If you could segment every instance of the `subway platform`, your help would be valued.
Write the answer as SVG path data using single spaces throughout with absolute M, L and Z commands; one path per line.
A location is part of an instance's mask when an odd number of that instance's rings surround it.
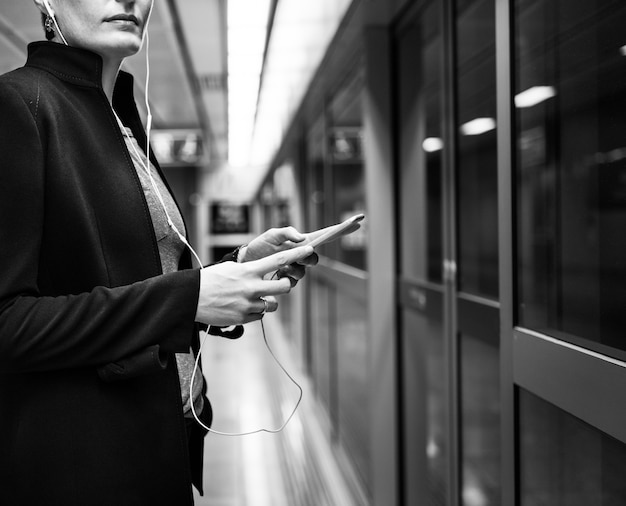
M 204 494 L 201 498 L 194 488 L 195 506 L 364 506 L 368 502 L 363 498 L 357 497 L 344 476 L 339 461 L 334 452 L 313 392 L 295 359 L 293 350 L 285 336 L 279 318 L 274 314 L 267 314 L 264 319 L 265 331 L 272 350 L 285 368 L 303 389 L 302 401 L 286 427 L 279 433 L 264 432 L 241 436 L 226 436 L 212 433 L 207 435 L 205 445 Z M 278 366 L 265 346 L 260 321 L 247 324 L 244 336 L 237 341 L 208 337 L 202 351 L 202 363 L 214 412 L 213 429 L 222 432 L 237 433 L 254 431 L 260 428 L 278 429 L 289 416 L 298 400 L 299 390 Z

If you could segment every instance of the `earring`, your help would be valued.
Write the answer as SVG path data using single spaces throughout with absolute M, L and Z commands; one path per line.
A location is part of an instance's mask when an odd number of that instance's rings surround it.
M 45 28 L 46 32 L 54 32 L 54 24 L 53 20 L 51 16 L 47 15 L 45 22 Z

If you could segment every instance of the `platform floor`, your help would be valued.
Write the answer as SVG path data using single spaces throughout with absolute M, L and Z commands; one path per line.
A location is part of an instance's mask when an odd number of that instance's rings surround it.
M 303 388 L 304 394 L 298 409 L 282 432 L 275 434 L 266 432 L 234 437 L 208 433 L 205 445 L 204 496 L 200 497 L 194 489 L 196 506 L 364 506 L 368 503 L 350 487 L 342 472 L 330 442 L 313 395 L 294 358 L 292 348 L 283 334 L 281 325 L 276 315 L 268 314 L 264 319 L 265 332 L 272 349 L 286 369 Z M 299 390 L 280 369 L 265 347 L 260 322 L 247 324 L 244 336 L 235 342 L 210 336 L 202 351 L 202 363 L 214 412 L 213 429 L 223 432 L 245 432 L 263 428 L 276 429 L 288 418 L 298 400 Z

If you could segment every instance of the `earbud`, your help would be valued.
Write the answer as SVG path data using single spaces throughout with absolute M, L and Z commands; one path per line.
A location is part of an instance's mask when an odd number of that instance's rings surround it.
M 45 6 L 48 13 L 51 17 L 54 17 L 54 15 L 52 12 L 52 10 L 48 0 L 43 0 L 44 6 Z

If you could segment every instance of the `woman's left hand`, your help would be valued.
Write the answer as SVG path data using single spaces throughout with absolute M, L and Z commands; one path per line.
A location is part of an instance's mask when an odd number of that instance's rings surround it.
M 295 247 L 306 239 L 306 235 L 299 232 L 294 227 L 284 227 L 280 228 L 273 228 L 268 230 L 254 239 L 247 245 L 240 249 L 238 261 L 244 262 L 261 259 L 278 252 L 290 249 Z M 293 287 L 305 275 L 306 267 L 316 265 L 318 261 L 318 256 L 315 252 L 310 255 L 299 262 L 288 265 L 278 270 L 276 274 L 277 278 L 288 277 Z

